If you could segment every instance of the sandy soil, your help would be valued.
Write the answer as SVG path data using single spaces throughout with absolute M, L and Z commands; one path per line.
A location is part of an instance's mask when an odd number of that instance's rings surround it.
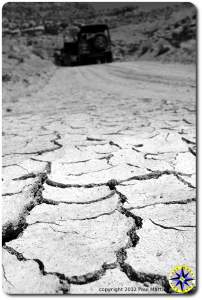
M 20 97 L 12 107 L 12 111 L 3 110 L 3 245 L 4 290 L 8 293 L 36 293 L 40 294 L 71 293 L 114 293 L 170 293 L 167 276 L 171 268 L 177 265 L 186 264 L 195 271 L 195 262 L 196 190 L 195 186 L 196 132 L 195 127 L 196 103 L 195 70 L 192 65 L 186 66 L 145 62 L 111 64 L 57 69 L 53 76 L 45 86 L 29 96 Z

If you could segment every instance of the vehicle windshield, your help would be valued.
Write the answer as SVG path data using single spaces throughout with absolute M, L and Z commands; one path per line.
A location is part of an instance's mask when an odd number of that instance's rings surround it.
M 99 31 L 95 33 L 89 32 L 82 32 L 80 33 L 80 37 L 84 39 L 89 39 L 94 37 L 96 33 L 97 34 L 101 34 L 105 33 L 103 34 L 107 35 L 107 31 L 101 31 L 103 32 L 100 31 Z
M 104 32 L 108 30 L 108 27 L 105 25 L 88 25 L 90 26 L 85 26 L 81 27 L 81 33 L 91 33 Z
M 82 28 L 79 34 L 79 37 L 83 39 L 87 39 L 88 40 L 92 38 L 96 35 L 99 34 L 103 34 L 108 37 L 109 40 L 109 33 L 108 28 L 99 26 L 95 26 L 97 27 L 92 27 L 84 28 L 84 29 Z

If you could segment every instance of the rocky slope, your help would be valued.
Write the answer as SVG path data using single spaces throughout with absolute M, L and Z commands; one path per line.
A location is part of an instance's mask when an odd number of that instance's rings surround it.
M 126 13 L 113 23 L 112 35 L 115 45 L 115 50 L 114 48 L 115 55 L 121 59 L 144 59 L 186 63 L 194 63 L 196 58 L 196 8 L 192 6 L 175 5 L 177 6 L 150 11 L 140 12 L 134 10 Z
M 21 34 L 25 31 L 36 44 L 39 43 L 39 47 L 51 57 L 53 51 L 47 46 L 51 40 L 54 45 L 58 43 L 58 34 L 62 33 L 65 28 L 74 22 L 83 23 L 97 23 L 104 22 L 108 24 L 111 30 L 113 45 L 114 56 L 116 60 L 136 60 L 140 59 L 155 60 L 186 63 L 194 63 L 196 59 L 196 22 L 197 14 L 196 9 L 191 3 L 170 4 L 166 7 L 151 9 L 144 9 L 141 7 L 123 7 L 118 9 L 106 10 L 96 10 L 89 4 L 73 3 L 69 4 L 53 3 L 34 4 L 24 3 L 7 3 L 3 9 L 3 31 L 6 36 Z M 34 28 L 38 28 L 39 25 L 42 25 L 40 34 L 34 37 L 35 33 Z M 43 39 L 42 45 L 38 40 Z M 61 42 L 58 46 L 61 47 Z
M 55 71 L 55 67 L 51 61 L 45 57 L 42 56 L 41 48 L 39 53 L 31 44 L 31 46 L 27 44 L 27 39 L 23 38 L 13 38 L 9 39 L 4 36 L 2 46 L 3 46 L 2 63 L 2 71 L 3 93 L 3 110 L 12 111 L 13 108 L 18 101 L 19 97 L 25 96 L 30 97 L 32 93 L 43 87 Z

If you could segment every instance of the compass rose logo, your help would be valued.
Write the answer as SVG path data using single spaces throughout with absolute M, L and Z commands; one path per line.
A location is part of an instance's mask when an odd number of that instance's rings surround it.
M 170 274 L 169 275 L 169 282 L 171 287 L 175 292 L 180 293 L 187 293 L 192 290 L 195 286 L 195 279 L 193 271 L 188 267 L 184 265 L 185 266 L 177 266 L 171 270 Z

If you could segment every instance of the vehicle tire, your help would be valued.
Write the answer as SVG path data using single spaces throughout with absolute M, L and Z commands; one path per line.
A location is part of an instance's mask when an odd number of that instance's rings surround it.
M 95 49 L 99 51 L 104 50 L 106 49 L 108 45 L 108 41 L 106 36 L 105 35 L 100 33 L 100 34 L 95 35 L 94 39 L 93 40 L 93 45 Z
M 103 63 L 101 64 L 106 63 L 106 57 L 102 57 L 100 60 L 100 62 Z
M 90 60 L 89 60 L 88 56 L 82 55 L 79 57 L 79 65 L 86 65 L 90 64 Z
M 56 53 L 54 56 L 54 61 L 55 65 L 60 66 L 61 66 L 61 59 Z
M 67 55 L 64 55 L 63 61 L 63 65 L 67 67 L 72 65 L 71 59 L 70 55 L 66 54 Z
M 105 59 L 107 63 L 112 63 L 113 61 L 113 59 L 112 52 L 107 52 L 105 56 Z

